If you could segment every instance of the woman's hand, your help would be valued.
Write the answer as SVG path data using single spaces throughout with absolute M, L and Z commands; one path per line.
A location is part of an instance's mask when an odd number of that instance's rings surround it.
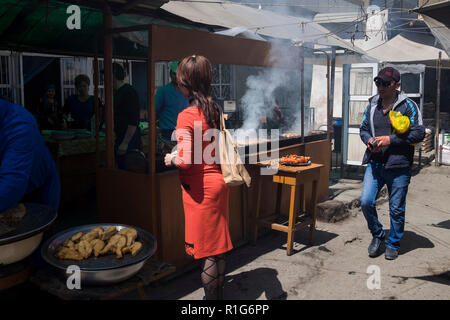
M 167 167 L 173 166 L 172 165 L 172 160 L 174 156 L 174 155 L 169 153 L 165 155 L 164 162 Z

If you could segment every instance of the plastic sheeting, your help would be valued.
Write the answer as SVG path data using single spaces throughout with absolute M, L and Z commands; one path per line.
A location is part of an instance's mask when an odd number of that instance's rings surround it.
M 222 31 L 214 32 L 217 34 L 225 35 L 235 37 L 241 37 L 249 39 L 264 41 L 266 41 L 264 38 L 257 34 L 248 30 L 247 28 L 243 27 L 237 27 L 233 28 Z
M 244 27 L 260 35 L 283 39 L 289 39 L 296 42 L 314 43 L 329 46 L 334 46 L 344 48 L 362 54 L 366 54 L 363 50 L 340 38 L 319 24 L 296 17 L 278 14 L 270 11 L 257 9 L 247 6 L 234 3 L 218 3 L 212 0 L 208 1 L 203 0 L 198 2 L 194 1 L 187 2 L 171 1 L 163 5 L 161 9 L 192 21 L 212 25 L 220 26 L 228 28 Z
M 400 72 L 400 74 L 408 73 L 417 74 L 424 73 L 426 69 L 426 65 L 422 64 L 388 64 L 384 67 L 392 67 L 396 69 Z
M 423 18 L 425 22 L 430 29 L 432 33 L 438 40 L 442 46 L 445 50 L 448 56 L 450 56 L 450 29 L 447 27 L 442 23 L 428 16 L 424 15 L 423 14 Z
M 410 62 L 434 60 L 438 59 L 439 52 L 442 51 L 442 59 L 449 59 L 449 56 L 444 51 L 437 48 L 412 41 L 407 39 L 401 35 L 398 35 L 385 43 L 379 46 L 367 51 L 367 54 L 381 62 Z

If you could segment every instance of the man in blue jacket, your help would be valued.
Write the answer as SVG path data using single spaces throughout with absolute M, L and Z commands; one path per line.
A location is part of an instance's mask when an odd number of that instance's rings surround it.
M 35 118 L 24 107 L 16 105 L 0 98 L 0 214 L 8 209 L 15 207 L 20 201 L 27 202 L 38 203 L 47 205 L 57 210 L 59 205 L 60 197 L 60 186 L 55 164 L 40 134 Z
M 370 257 L 375 257 L 380 253 L 385 237 L 385 233 L 377 215 L 376 204 L 376 196 L 383 186 L 387 185 L 389 196 L 390 221 L 391 225 L 386 245 L 385 258 L 392 261 L 397 258 L 401 240 L 404 230 L 406 197 L 411 176 L 411 167 L 414 155 L 414 144 L 423 140 L 425 132 L 420 111 L 415 103 L 399 91 L 400 83 L 400 73 L 394 68 L 388 67 L 381 70 L 374 79 L 379 94 L 369 99 L 369 104 L 365 111 L 360 129 L 360 136 L 367 149 L 364 155 L 363 164 L 367 164 L 364 179 L 361 197 L 361 207 L 373 239 L 368 249 Z M 393 134 L 389 116 L 390 109 L 409 117 L 411 127 L 405 134 Z

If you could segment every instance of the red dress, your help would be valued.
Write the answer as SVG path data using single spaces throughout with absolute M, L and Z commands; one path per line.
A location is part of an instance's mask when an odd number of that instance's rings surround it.
M 182 194 L 185 217 L 185 245 L 186 253 L 197 259 L 220 254 L 233 249 L 229 232 L 229 213 L 228 208 L 229 190 L 223 178 L 219 161 L 211 161 L 214 156 L 214 142 L 211 142 L 211 138 L 205 136 L 207 130 L 212 128 L 207 124 L 202 109 L 195 107 L 187 107 L 178 116 L 176 131 L 178 155 L 174 159 L 175 164 L 180 170 L 180 179 L 182 186 Z M 201 149 L 196 145 L 200 145 L 201 140 Z M 207 154 L 211 157 L 203 157 Z M 196 129 L 194 134 L 194 124 Z

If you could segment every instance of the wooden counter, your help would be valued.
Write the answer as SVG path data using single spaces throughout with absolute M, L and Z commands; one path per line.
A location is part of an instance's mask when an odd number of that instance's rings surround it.
M 117 170 L 98 168 L 97 173 L 97 182 L 99 222 L 121 223 L 139 226 L 155 235 L 158 241 L 157 258 L 178 268 L 182 268 L 193 261 L 184 251 L 184 215 L 178 170 L 172 170 L 156 174 L 156 209 L 152 211 L 151 196 L 151 182 L 149 176 L 140 174 Z M 258 179 L 263 179 L 261 210 L 261 215 L 268 214 L 275 209 L 276 187 L 272 182 L 272 176 L 261 176 L 259 170 L 249 164 L 248 169 L 252 179 L 252 186 L 247 189 L 244 185 L 230 188 L 229 208 L 230 224 L 230 234 L 234 247 L 246 239 L 249 233 L 249 218 L 255 207 L 257 192 L 256 188 Z M 318 202 L 328 198 L 328 186 L 330 163 L 330 143 L 326 139 L 301 145 L 295 145 L 279 149 L 280 156 L 291 153 L 310 156 L 313 162 L 325 165 L 321 168 L 320 179 L 318 186 Z M 287 214 L 289 209 L 289 193 L 284 191 L 281 203 L 281 213 Z M 306 202 L 311 196 L 311 186 L 305 186 L 305 192 Z

